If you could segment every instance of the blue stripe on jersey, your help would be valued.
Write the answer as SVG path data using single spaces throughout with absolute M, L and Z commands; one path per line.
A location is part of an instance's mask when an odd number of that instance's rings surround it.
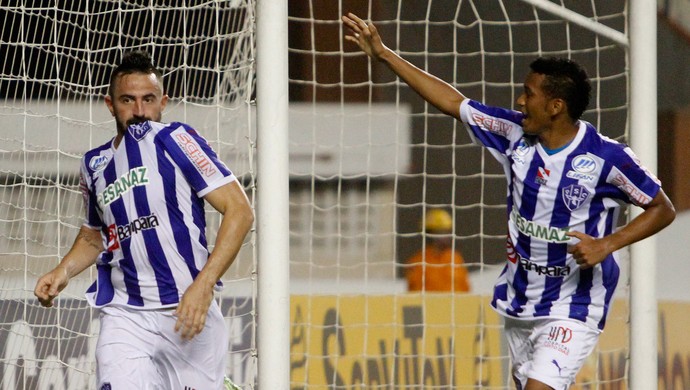
M 207 241 L 205 233 L 206 229 L 206 223 L 204 205 L 204 201 L 192 194 L 192 214 L 193 220 L 195 224 L 199 229 L 199 242 L 204 246 L 202 247 L 207 248 Z
M 558 300 L 560 295 L 564 277 L 559 277 L 549 277 L 545 278 L 545 285 L 540 302 L 535 305 L 535 316 L 548 316 L 554 302 Z M 572 184 L 577 184 L 577 180 L 567 177 L 567 175 L 562 175 L 558 188 L 557 197 L 554 202 L 549 225 L 553 227 L 558 227 L 563 228 L 569 226 L 571 213 L 560 197 L 562 189 Z M 547 243 L 547 266 L 562 267 L 566 265 L 567 253 L 567 245 L 560 243 Z M 564 166 L 570 166 L 572 159 L 579 154 L 577 151 L 568 155 Z M 578 270 L 570 270 L 574 273 Z
M 173 275 L 167 260 L 163 249 L 155 229 L 145 229 L 139 233 L 143 236 L 148 259 L 154 272 L 160 299 L 162 305 L 174 304 L 179 301 L 179 296 Z M 129 169 L 144 166 L 137 140 L 132 137 L 128 133 L 124 137 L 129 165 Z M 134 197 L 136 210 L 138 217 L 149 216 L 151 212 L 148 202 L 146 186 L 136 186 L 132 189 Z
M 523 192 L 521 198 L 521 205 L 518 213 L 524 218 L 529 220 L 533 219 L 535 213 L 538 196 L 538 185 L 531 183 L 535 183 L 537 167 L 543 166 L 543 160 L 536 152 L 530 164 L 529 174 L 524 178 Z M 518 263 L 512 285 L 515 291 L 515 296 L 510 305 L 514 310 L 508 314 L 513 314 L 521 312 L 523 307 L 528 301 L 526 293 L 529 284 L 528 277 L 528 271 Z M 531 258 L 531 241 L 530 237 L 518 231 L 518 238 L 515 247 L 516 252 L 521 256 L 527 259 Z
M 190 181 L 189 174 L 193 174 L 197 178 L 201 178 L 196 169 L 192 167 L 190 169 L 189 159 L 185 157 L 180 162 L 179 147 L 171 140 L 170 133 L 180 127 L 184 128 L 196 141 L 218 169 L 226 176 L 232 175 L 232 172 L 227 169 L 220 161 L 215 153 L 204 139 L 194 129 L 183 123 L 178 122 L 174 122 L 169 125 L 164 134 L 162 131 L 157 138 L 157 144 L 165 149 L 176 164 L 183 170 L 183 174 Z M 204 201 L 192 193 L 191 198 L 191 206 L 192 217 L 195 224 L 200 231 L 199 240 L 203 247 L 207 249 L 207 242 L 205 234 L 206 228 Z M 191 187 L 197 192 L 203 188 L 198 189 Z M 196 266 L 192 267 L 196 270 Z
M 95 227 L 104 227 L 104 223 L 101 218 L 98 212 L 100 208 L 98 204 L 97 199 L 95 187 L 95 182 L 92 181 L 88 193 L 88 200 L 89 204 L 95 207 L 87 207 L 86 214 L 87 212 L 87 220 L 89 225 Z
M 620 269 L 612 253 L 601 263 L 602 273 L 606 276 L 603 282 L 603 286 L 605 287 L 606 291 L 604 302 L 604 312 L 600 322 L 599 322 L 598 327 L 603 330 L 609 309 L 611 300 L 617 286 L 620 273 Z M 618 211 L 614 212 L 610 212 L 607 216 L 607 229 L 605 233 L 607 235 L 612 234 L 615 221 L 618 217 Z
M 494 287 L 493 298 L 491 304 L 493 307 L 497 307 L 497 301 L 507 301 L 507 294 L 508 284 L 501 284 Z M 506 264 L 501 275 L 503 275 L 507 270 L 508 265 Z M 510 314 L 517 317 L 517 314 L 511 312 Z
M 138 281 L 137 271 L 131 254 L 130 245 L 131 240 L 125 240 L 119 244 L 123 254 L 123 258 L 119 262 L 119 266 L 123 273 L 125 286 L 128 296 L 128 304 L 135 306 L 144 306 Z M 129 222 L 123 199 L 121 197 L 108 204 L 114 217 L 116 225 L 121 226 L 129 225 Z M 115 164 L 109 164 L 104 170 L 103 175 L 107 183 L 113 183 L 117 178 L 116 170 Z
M 593 268 L 587 269 L 582 269 L 578 267 L 579 277 L 578 283 L 570 304 L 569 313 L 569 317 L 575 319 L 585 322 L 589 313 L 589 306 L 592 302 L 591 295 L 591 290 L 593 286 Z M 599 190 L 603 187 L 597 186 L 597 190 L 593 196 L 589 206 L 589 214 L 590 218 L 585 221 L 585 233 L 593 237 L 600 237 L 598 226 L 601 216 L 605 209 L 603 202 L 603 198 L 599 195 Z
M 155 140 L 159 174 L 164 179 L 163 188 L 166 201 L 166 206 L 177 249 L 180 255 L 184 260 L 193 279 L 196 278 L 199 271 L 196 267 L 194 253 L 188 228 L 185 225 L 184 215 L 180 209 L 176 190 L 177 186 L 174 166 L 166 157 L 165 151 L 161 143 L 161 137 L 169 137 L 169 131 L 158 133 Z
M 97 264 L 96 268 L 97 270 L 97 281 L 93 286 L 95 291 L 96 283 L 98 283 L 97 289 L 98 291 L 95 302 L 96 306 L 104 305 L 112 301 L 114 294 L 114 288 L 111 279 L 112 267 L 108 264 Z
M 628 196 L 621 190 L 615 186 L 606 184 L 606 179 L 610 173 L 614 165 L 609 164 L 605 164 L 602 170 L 599 181 L 597 184 L 597 190 L 596 195 L 605 198 L 609 198 L 619 200 L 627 203 L 629 200 Z
M 569 317 L 575 319 L 585 322 L 589 313 L 589 306 L 591 303 L 591 290 L 593 286 L 594 274 L 594 268 L 583 269 L 578 267 L 579 275 L 579 280 L 575 291 L 571 298 L 571 301 L 569 309 Z
M 98 212 L 98 208 L 101 206 L 98 206 L 96 194 L 95 190 L 95 186 L 92 185 L 92 187 L 89 191 L 89 203 L 95 205 L 95 207 L 87 207 L 87 220 L 89 225 L 94 227 L 103 226 L 104 224 Z

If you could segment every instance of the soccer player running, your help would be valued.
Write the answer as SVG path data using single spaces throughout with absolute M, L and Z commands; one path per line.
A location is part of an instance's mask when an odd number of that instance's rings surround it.
M 70 250 L 56 268 L 41 277 L 37 282 L 34 293 L 44 307 L 52 307 L 54 298 L 67 286 L 70 279 L 92 265 L 96 264 L 97 280 L 86 292 L 88 303 L 100 310 L 100 333 L 96 350 L 98 389 L 222 389 L 228 341 L 228 337 L 219 305 L 214 299 L 214 289 L 222 287 L 219 280 L 234 260 L 254 220 L 253 212 L 244 191 L 235 176 L 218 157 L 205 140 L 194 129 L 183 123 L 159 123 L 168 98 L 164 91 L 161 72 L 154 67 L 147 53 L 130 52 L 113 72 L 105 102 L 116 122 L 117 134 L 111 141 L 85 153 L 81 165 L 81 186 L 84 198 L 86 218 Z M 219 227 L 213 253 L 208 252 L 205 232 L 204 199 L 224 216 Z
M 657 179 L 642 166 L 630 148 L 599 134 L 592 125 L 579 119 L 589 103 L 590 85 L 585 71 L 571 60 L 554 58 L 539 58 L 532 63 L 524 83 L 524 91 L 517 100 L 520 111 L 491 107 L 465 97 L 452 86 L 406 61 L 383 44 L 375 26 L 350 13 L 342 17 L 342 23 L 351 30 L 345 39 L 356 44 L 370 57 L 386 65 L 423 98 L 442 112 L 463 122 L 474 142 L 487 148 L 504 167 L 508 183 L 508 235 L 506 264 L 495 285 L 492 305 L 505 319 L 505 332 L 509 346 L 514 381 L 519 390 L 568 389 L 586 358 L 591 353 L 603 328 L 619 274 L 617 250 L 656 233 L 671 223 L 675 217 L 675 211 Z M 635 204 L 645 210 L 618 231 L 615 225 L 623 202 Z

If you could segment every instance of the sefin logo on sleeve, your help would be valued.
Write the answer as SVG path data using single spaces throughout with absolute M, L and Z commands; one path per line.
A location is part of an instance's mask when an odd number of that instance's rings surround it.
M 129 125 L 128 130 L 133 137 L 138 141 L 144 138 L 144 137 L 152 128 L 148 120 L 143 122 L 136 123 Z

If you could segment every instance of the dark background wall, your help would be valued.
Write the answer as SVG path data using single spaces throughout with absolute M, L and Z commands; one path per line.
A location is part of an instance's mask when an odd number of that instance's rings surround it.
M 536 25 L 534 8 L 521 2 L 493 2 L 482 2 L 477 10 L 467 2 L 443 0 L 430 2 L 405 2 L 402 7 L 396 2 L 344 1 L 342 7 L 311 8 L 307 1 L 290 1 L 290 99 L 294 101 L 311 101 L 364 102 L 369 101 L 402 102 L 411 106 L 412 112 L 411 167 L 396 177 L 397 219 L 397 258 L 401 262 L 422 245 L 418 224 L 425 207 L 437 205 L 454 210 L 456 243 L 461 247 L 468 262 L 501 263 L 505 258 L 506 187 L 502 169 L 485 149 L 470 145 L 465 129 L 452 119 L 441 114 L 399 81 L 385 66 L 370 63 L 353 44 L 342 40 L 343 32 L 337 21 L 342 13 L 351 11 L 364 18 L 374 20 L 386 44 L 414 64 L 451 83 L 467 96 L 494 105 L 513 108 L 531 61 L 541 52 L 545 55 L 570 55 L 597 77 L 593 93 L 604 107 L 624 107 L 627 100 L 627 79 L 620 76 L 626 67 L 624 50 L 588 31 L 568 25 L 545 13 L 538 12 L 540 24 Z M 624 108 L 589 112 L 583 117 L 594 124 L 610 137 L 623 140 L 627 113 Z M 597 13 L 607 15 L 624 8 L 621 0 L 597 2 Z M 603 22 L 619 31 L 624 31 L 624 18 L 612 17 Z M 573 1 L 568 6 L 587 14 L 590 3 Z M 587 49 L 598 44 L 604 48 L 597 53 Z M 411 23 L 399 24 L 394 20 L 405 20 Z M 311 22 L 310 17 L 326 22 Z M 485 23 L 475 23 L 479 16 Z M 331 55 L 314 54 L 328 51 Z M 344 57 L 336 53 L 345 50 Z
M 425 206 L 440 205 L 455 209 L 456 235 L 468 261 L 503 262 L 505 223 L 505 184 L 500 167 L 484 149 L 467 145 L 469 140 L 464 129 L 451 119 L 440 114 L 402 84 L 383 66 L 371 63 L 351 44 L 343 41 L 339 15 L 350 10 L 376 21 L 386 43 L 403 53 L 408 60 L 457 86 L 465 95 L 496 105 L 513 107 L 528 65 L 537 50 L 558 54 L 570 50 L 574 58 L 605 78 L 626 66 L 623 49 L 612 47 L 602 51 L 600 60 L 583 49 L 594 45 L 596 35 L 555 21 L 549 15 L 538 13 L 542 24 L 536 28 L 533 8 L 521 2 L 504 2 L 505 10 L 495 5 L 499 2 L 481 2 L 483 8 L 475 10 L 467 3 L 454 0 L 407 1 L 398 9 L 398 2 L 352 0 L 316 2 L 319 6 L 304 0 L 290 0 L 289 5 L 290 101 L 343 102 L 403 102 L 412 108 L 411 166 L 397 175 L 397 260 L 404 259 L 422 244 L 417 225 Z M 145 14 L 124 13 L 118 20 L 112 3 L 48 1 L 31 1 L 31 6 L 50 5 L 43 10 L 22 15 L 19 11 L 3 11 L 1 87 L 3 98 L 80 98 L 103 93 L 113 63 L 121 54 L 121 45 L 143 47 L 153 51 L 157 64 L 167 70 L 166 83 L 172 97 L 210 99 L 216 93 L 206 87 L 217 85 L 216 74 L 195 73 L 194 69 L 179 70 L 184 55 L 188 63 L 216 61 L 212 54 L 230 55 L 234 42 L 195 41 L 193 35 L 215 17 L 221 24 L 243 16 L 230 7 L 219 14 L 195 10 L 187 15 L 184 28 L 189 34 L 189 51 L 176 51 L 175 39 L 182 22 L 180 12 L 156 11 L 158 41 L 136 38 L 151 22 Z M 690 171 L 682 166 L 690 148 L 690 133 L 687 112 L 690 102 L 690 39 L 687 33 L 661 14 L 658 29 L 659 174 L 670 197 L 680 210 L 690 208 Z M 587 113 L 584 118 L 596 124 L 604 134 L 623 140 L 626 110 Z M 624 105 L 627 79 L 614 79 L 595 86 L 595 94 L 600 87 L 603 106 Z M 621 8 L 622 0 L 597 2 L 599 14 Z M 484 21 L 502 21 L 509 15 L 513 28 L 488 23 L 477 25 L 475 11 Z M 614 18 L 604 22 L 622 32 L 623 20 Z M 571 1 L 568 6 L 588 8 L 589 2 Z M 393 20 L 419 21 L 399 27 Z M 78 27 L 86 25 L 92 30 L 88 36 Z M 482 169 L 489 174 L 480 178 L 473 175 Z M 91 18 L 84 17 L 85 7 L 90 7 Z M 82 78 L 93 78 L 84 89 Z M 64 48 L 53 54 L 56 45 Z M 447 55 L 428 55 L 429 51 Z M 458 57 L 446 53 L 465 53 Z M 431 22 L 423 22 L 428 14 Z
M 673 202 L 678 212 L 690 209 L 690 170 L 685 166 L 690 155 L 690 33 L 682 29 L 680 25 L 660 13 L 658 28 L 658 108 L 659 112 L 658 133 L 659 152 L 658 165 L 658 175 L 664 186 L 665 190 Z

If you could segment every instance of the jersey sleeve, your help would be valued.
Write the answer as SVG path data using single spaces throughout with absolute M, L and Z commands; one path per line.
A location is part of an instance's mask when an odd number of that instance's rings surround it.
M 648 205 L 658 193 L 661 187 L 661 183 L 658 178 L 642 165 L 639 159 L 628 146 L 620 148 L 615 155 L 609 161 L 613 165 L 606 179 L 607 183 L 614 185 L 627 196 L 628 202 L 640 206 Z
M 195 130 L 187 125 L 180 123 L 173 123 L 169 126 L 175 128 L 164 141 L 165 147 L 173 161 L 178 165 L 198 197 L 203 197 L 211 191 L 237 179 L 230 170 L 219 158 L 217 154 L 203 137 Z
M 480 145 L 484 146 L 495 152 L 505 155 L 514 143 L 521 139 L 523 134 L 522 126 L 521 125 L 523 115 L 519 112 L 502 108 L 490 107 L 473 100 L 466 99 L 461 103 L 460 110 L 460 117 L 474 143 Z
M 85 156 L 82 160 L 80 168 L 80 188 L 83 198 L 85 216 L 84 225 L 92 229 L 101 229 L 104 225 L 102 220 L 98 211 L 98 205 L 96 196 L 93 190 L 93 182 L 91 172 L 87 167 L 86 162 L 87 157 Z

